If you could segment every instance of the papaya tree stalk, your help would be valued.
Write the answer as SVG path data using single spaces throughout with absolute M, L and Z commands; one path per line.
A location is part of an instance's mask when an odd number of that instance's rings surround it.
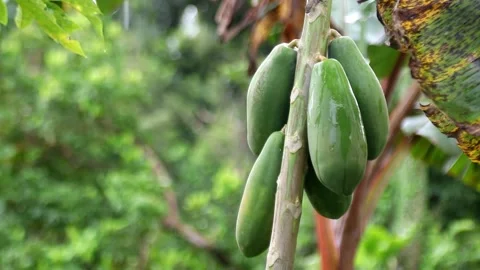
M 295 78 L 290 100 L 290 106 L 281 170 L 277 183 L 277 188 L 271 241 L 267 257 L 266 269 L 276 269 L 289 270 L 293 269 L 297 238 L 302 210 L 303 190 L 303 181 L 307 165 L 307 151 L 306 128 L 308 91 L 310 84 L 311 71 L 319 55 L 325 55 L 327 46 L 328 34 L 330 27 L 330 19 L 332 0 L 309 0 L 306 4 L 304 23 L 301 38 L 298 42 L 298 54 Z
M 354 269 L 354 261 L 357 248 L 370 216 L 367 216 L 366 213 L 372 214 L 375 206 L 383 190 L 377 190 L 378 194 L 375 200 L 369 202 L 369 209 L 365 212 L 365 205 L 368 195 L 372 188 L 371 181 L 377 179 L 376 175 L 383 173 L 382 165 L 387 161 L 392 150 L 391 148 L 396 136 L 400 130 L 401 122 L 411 109 L 413 105 L 417 100 L 420 93 L 420 87 L 415 81 L 410 87 L 406 99 L 402 100 L 390 114 L 390 128 L 385 150 L 376 160 L 369 162 L 367 171 L 362 181 L 355 192 L 351 207 L 346 218 L 346 223 L 343 231 L 340 249 L 339 270 L 350 270 Z M 386 179 L 382 181 L 389 180 L 385 178 L 378 178 L 378 179 Z M 378 185 L 376 183 L 374 187 Z
M 332 220 L 326 218 L 315 212 L 315 218 L 317 239 L 317 247 L 321 260 L 321 269 L 324 270 L 332 269 L 334 270 L 338 268 L 338 263 L 339 257 L 337 248 L 334 240 L 335 236 L 332 227 Z

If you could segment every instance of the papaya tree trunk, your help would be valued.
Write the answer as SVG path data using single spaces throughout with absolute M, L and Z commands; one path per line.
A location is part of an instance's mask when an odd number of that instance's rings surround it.
M 286 136 L 281 170 L 278 180 L 271 242 L 267 257 L 266 269 L 283 269 L 288 270 L 293 269 L 297 237 L 302 210 L 303 190 L 303 181 L 307 165 L 307 144 L 306 135 L 307 103 L 311 72 L 316 58 L 320 55 L 326 55 L 328 33 L 330 28 L 331 0 L 310 0 L 306 3 L 304 24 L 301 38 L 298 42 L 298 55 L 294 85 L 291 93 L 289 117 L 285 132 Z

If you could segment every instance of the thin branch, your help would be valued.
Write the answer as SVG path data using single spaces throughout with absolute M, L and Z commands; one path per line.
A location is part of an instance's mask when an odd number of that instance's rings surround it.
M 407 147 L 408 143 L 407 138 L 403 137 L 401 142 L 396 146 L 394 150 L 389 152 L 389 153 L 383 160 L 383 164 L 370 178 L 370 182 L 368 195 L 363 207 L 364 219 L 366 221 L 368 221 L 372 215 L 381 196 L 388 183 L 387 173 L 389 172 L 400 155 L 405 152 L 405 148 Z M 362 225 L 366 227 L 366 224 Z
M 136 269 L 139 270 L 143 270 L 147 268 L 150 251 L 151 237 L 149 233 L 147 232 L 142 235 L 142 238 L 140 244 L 138 257 Z
M 231 22 L 235 13 L 238 9 L 241 4 L 243 4 L 243 1 L 237 0 L 223 0 L 217 12 L 215 18 L 215 20 L 217 24 L 217 33 L 219 36 L 223 36 Z
M 421 93 L 421 89 L 419 84 L 415 80 L 407 91 L 406 98 L 402 99 L 401 101 L 391 113 L 390 116 L 390 127 L 389 134 L 385 148 L 384 152 L 374 161 L 373 174 L 379 169 L 382 164 L 382 159 L 388 155 L 388 150 L 392 148 L 395 138 L 397 134 L 400 130 L 401 124 L 406 115 L 410 112 L 414 104 L 417 100 Z
M 399 77 L 401 73 L 402 68 L 407 57 L 408 56 L 404 53 L 400 53 L 397 58 L 394 65 L 393 69 L 389 76 L 384 82 L 385 83 L 381 85 L 384 90 L 385 100 L 389 101 L 396 85 Z
M 337 269 L 338 265 L 338 251 L 335 245 L 334 237 L 332 226 L 332 220 L 324 217 L 315 212 L 315 217 L 317 240 L 317 248 L 320 254 L 321 260 L 321 269 L 327 270 L 328 269 Z
M 258 20 L 260 13 L 265 7 L 268 3 L 268 0 L 261 0 L 259 4 L 249 9 L 244 16 L 241 22 L 229 28 L 228 27 L 233 19 L 233 15 L 239 8 L 244 1 L 232 0 L 224 0 L 222 4 L 217 12 L 216 17 L 216 21 L 218 25 L 217 30 L 217 34 L 220 38 L 222 42 L 227 42 L 229 41 L 250 25 Z
M 368 193 L 368 176 L 371 169 L 371 163 L 369 163 L 364 178 L 357 188 L 356 188 L 351 206 L 346 216 L 345 223 L 340 246 L 339 270 L 352 270 L 354 265 L 354 261 L 356 250 L 362 234 L 363 234 L 363 229 L 360 225 L 362 222 L 362 205 Z
M 370 184 L 370 180 L 375 178 L 376 173 L 382 173 L 381 169 L 389 159 L 389 157 L 396 135 L 400 129 L 401 123 L 404 118 L 410 111 L 420 94 L 420 87 L 417 82 L 414 82 L 407 92 L 407 97 L 401 101 L 390 115 L 390 130 L 385 149 L 381 155 L 375 160 L 369 163 L 364 178 L 360 184 L 356 189 L 351 207 L 347 216 L 340 247 L 340 265 L 339 269 L 344 270 L 349 270 L 353 269 L 354 260 L 357 247 L 366 225 L 367 221 L 363 211 L 365 202 L 369 192 Z
M 339 26 L 332 20 L 330 20 L 330 28 L 336 30 L 340 35 L 344 35 L 344 33 L 343 29 Z
M 164 189 L 164 193 L 167 203 L 168 211 L 166 216 L 160 220 L 160 223 L 167 229 L 179 235 L 184 240 L 193 246 L 197 248 L 205 250 L 220 264 L 225 267 L 229 267 L 231 269 L 237 269 L 226 252 L 217 247 L 199 232 L 189 225 L 182 223 L 179 212 L 177 198 L 174 190 L 172 186 L 172 179 L 169 172 L 162 162 L 157 156 L 152 148 L 145 145 L 141 145 L 144 151 L 145 158 L 152 166 L 153 173 L 156 177 L 158 182 Z

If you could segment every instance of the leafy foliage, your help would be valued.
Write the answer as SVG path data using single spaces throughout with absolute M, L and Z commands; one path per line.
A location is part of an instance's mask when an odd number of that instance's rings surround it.
M 238 269 L 252 269 L 263 265 L 264 255 L 248 261 L 238 253 L 233 230 L 245 179 L 253 162 L 245 141 L 244 113 L 243 102 L 248 79 L 245 75 L 246 65 L 237 55 L 238 47 L 227 48 L 215 42 L 213 30 L 201 25 L 200 34 L 193 37 L 179 30 L 152 38 L 153 28 L 144 28 L 144 35 L 124 32 L 117 23 L 106 23 L 105 28 L 105 44 L 87 32 L 78 37 L 89 42 L 84 46 L 89 58 L 79 57 L 57 46 L 32 27 L 20 31 L 13 29 L 5 35 L 0 48 L 2 74 L 0 82 L 1 106 L 1 159 L 0 200 L 2 220 L 0 224 L 0 245 L 0 268 L 5 269 L 82 269 L 86 268 L 129 269 L 145 261 L 148 267 L 165 269 L 220 268 L 218 261 L 206 251 L 197 248 L 161 224 L 169 211 L 164 196 L 167 187 L 159 183 L 144 155 L 143 144 L 151 146 L 165 166 L 178 200 L 182 221 L 190 225 L 231 257 L 231 263 Z M 306 213 L 302 228 L 300 258 L 315 255 L 312 218 Z M 299 268 L 308 263 L 298 260 Z M 208 66 L 203 59 L 210 59 Z
M 22 29 L 29 26 L 34 22 L 38 25 L 43 32 L 67 49 L 79 55 L 86 56 L 79 42 L 72 38 L 72 34 L 76 31 L 80 29 L 80 27 L 71 16 L 71 11 L 75 11 L 87 18 L 101 39 L 103 39 L 103 30 L 102 13 L 94 1 L 64 0 L 60 1 L 42 0 L 16 0 L 17 6 L 15 17 L 15 22 L 18 28 Z M 4 25 L 8 24 L 8 10 L 7 5 L 4 1 L 0 1 L 0 23 Z
M 39 22 L 23 29 L 3 28 L 0 46 L 0 161 L 0 264 L 0 269 L 130 269 L 135 268 L 158 269 L 226 269 L 207 251 L 200 249 L 162 223 L 170 211 L 164 194 L 172 188 L 177 198 L 181 220 L 209 240 L 230 258 L 232 269 L 264 269 L 265 254 L 248 260 L 240 255 L 234 239 L 235 219 L 245 181 L 254 159 L 249 153 L 245 139 L 244 102 L 248 79 L 245 75 L 248 63 L 242 57 L 246 44 L 241 39 L 228 45 L 217 43 L 214 30 L 198 20 L 194 24 L 197 34 L 187 33 L 181 19 L 167 17 L 181 12 L 188 1 L 137 1 L 130 4 L 143 15 L 135 17 L 130 32 L 123 31 L 119 24 L 105 19 L 105 43 L 96 33 L 80 31 L 93 23 L 75 10 L 66 9 L 65 17 L 79 27 L 68 35 L 80 40 L 88 58 L 80 57 L 56 45 L 43 34 Z M 478 268 L 478 257 L 473 247 L 478 246 L 478 194 L 458 182 L 446 179 L 437 171 L 428 175 L 428 186 L 420 187 L 418 174 L 408 174 L 413 162 L 409 161 L 386 191 L 360 249 L 357 267 L 385 269 L 400 261 L 405 251 L 415 246 L 410 234 L 404 234 L 398 229 L 421 225 L 419 231 L 425 235 L 421 251 L 421 269 L 452 269 L 458 265 L 466 269 Z M 313 211 L 308 200 L 304 200 L 295 269 L 318 269 L 320 259 L 315 246 Z M 167 176 L 157 178 L 143 151 L 145 144 L 153 149 L 170 177 L 171 183 L 166 186 Z M 429 202 L 426 221 L 410 214 L 420 198 Z M 199 17 L 211 20 L 212 10 L 212 1 L 196 1 Z M 382 63 L 374 59 L 377 47 L 369 50 L 372 66 L 378 65 L 380 71 L 393 67 L 393 59 Z M 402 90 L 412 81 L 407 72 L 401 76 Z M 0 2 L 0 20 L 6 19 L 7 10 L 3 8 Z M 54 16 L 64 31 L 70 25 Z M 403 92 L 397 91 L 394 101 L 401 99 Z M 359 32 L 356 25 L 349 25 L 353 32 Z M 10 0 L 8 12 L 16 8 Z M 58 8 L 46 4 L 48 12 Z

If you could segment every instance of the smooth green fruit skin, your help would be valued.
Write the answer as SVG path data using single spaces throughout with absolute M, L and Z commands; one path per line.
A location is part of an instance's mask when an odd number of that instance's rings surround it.
M 353 40 L 349 37 L 344 36 L 335 39 L 329 44 L 328 51 L 328 57 L 338 60 L 341 64 L 346 74 L 360 109 L 361 114 L 368 146 L 368 159 L 372 160 L 378 157 L 383 151 L 386 144 L 389 131 L 389 121 L 388 108 L 382 88 L 373 70 L 366 61 Z
M 309 152 L 315 172 L 320 181 L 328 188 L 339 195 L 351 195 L 363 177 L 367 161 L 367 145 L 361 115 L 354 95 L 341 65 L 337 60 L 328 59 L 314 65 L 312 72 L 309 93 L 307 117 L 307 132 Z
M 352 199 L 352 195 L 346 196 L 337 194 L 333 192 L 324 186 L 317 177 L 313 168 L 309 166 L 307 173 L 305 177 L 304 189 L 311 204 L 318 214 L 330 219 L 337 219 L 344 215 L 349 208 L 351 204 Z
M 247 99 L 247 139 L 250 150 L 256 155 L 258 155 L 270 134 L 281 129 L 286 123 L 288 118 L 290 95 L 293 85 L 296 64 L 297 52 L 283 43 L 275 46 L 271 52 L 261 64 L 252 78 L 248 88 Z
M 280 132 L 274 132 L 269 137 L 263 149 L 255 162 L 251 171 L 248 177 L 240 205 L 236 225 L 236 238 L 237 244 L 241 252 L 247 257 L 253 257 L 259 255 L 269 247 L 270 240 L 273 222 L 276 188 L 277 186 L 276 182 L 280 172 L 284 142 L 284 134 Z

